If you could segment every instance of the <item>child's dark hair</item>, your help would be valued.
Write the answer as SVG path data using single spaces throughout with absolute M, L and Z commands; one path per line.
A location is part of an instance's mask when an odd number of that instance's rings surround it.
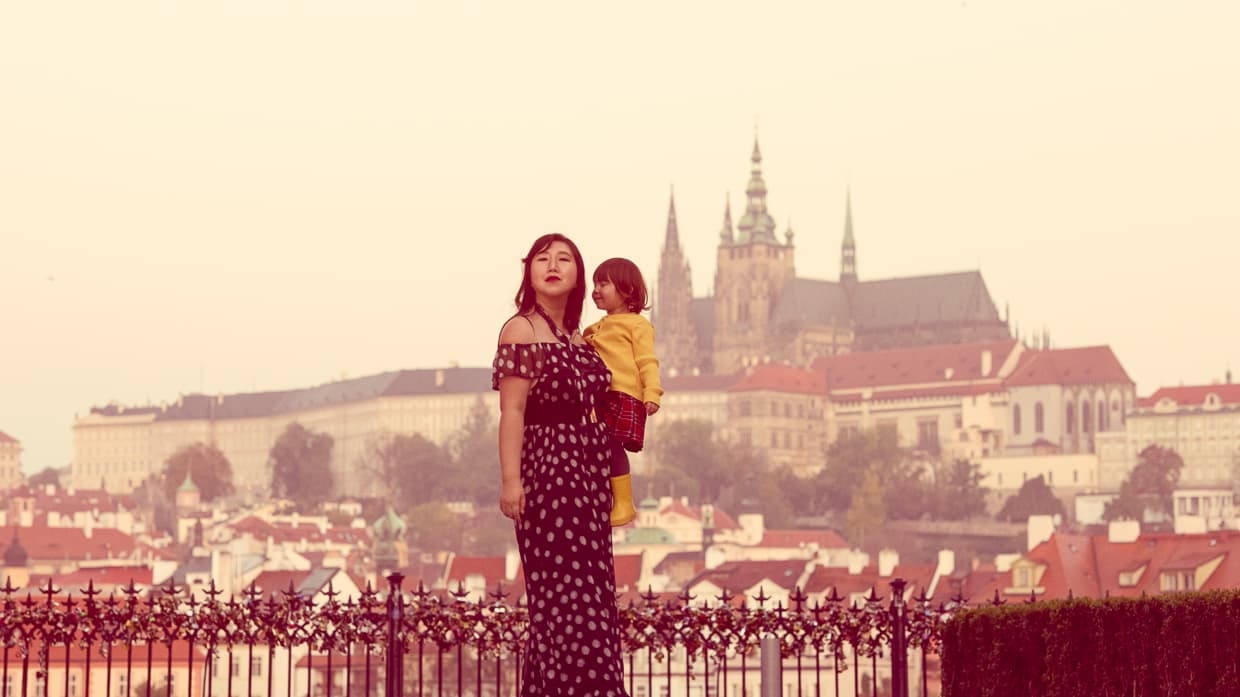
M 636 313 L 649 309 L 647 288 L 641 273 L 637 266 L 631 260 L 616 257 L 608 259 L 601 263 L 596 269 L 593 275 L 593 282 L 609 280 L 616 288 L 630 311 Z

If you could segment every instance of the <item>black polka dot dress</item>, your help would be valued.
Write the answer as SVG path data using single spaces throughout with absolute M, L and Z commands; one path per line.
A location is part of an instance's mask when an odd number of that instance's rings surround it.
M 521 697 L 625 696 L 619 642 L 610 519 L 611 497 L 608 463 L 610 448 L 602 425 L 593 421 L 591 412 L 610 384 L 610 373 L 592 347 L 572 345 L 563 336 L 560 343 L 500 345 L 494 362 L 493 387 L 502 377 L 517 376 L 534 380 L 528 392 L 520 473 L 526 496 L 526 512 L 515 532 L 524 569 L 530 617 L 530 633 L 522 679 Z

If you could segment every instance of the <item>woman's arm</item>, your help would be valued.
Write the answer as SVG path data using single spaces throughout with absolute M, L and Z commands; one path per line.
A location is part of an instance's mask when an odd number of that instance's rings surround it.
M 504 515 L 518 522 L 525 511 L 525 498 L 520 473 L 520 465 L 523 443 L 525 406 L 532 380 L 522 377 L 510 376 L 499 379 L 500 405 L 499 436 L 499 455 L 501 474 L 500 510 Z M 507 322 L 501 331 L 499 340 L 500 344 L 531 344 L 535 337 L 533 325 L 525 318 L 515 317 Z

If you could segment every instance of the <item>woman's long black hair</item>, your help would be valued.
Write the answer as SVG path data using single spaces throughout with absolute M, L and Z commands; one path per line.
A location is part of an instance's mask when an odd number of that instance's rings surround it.
M 523 278 L 515 299 L 518 314 L 525 315 L 533 311 L 536 301 L 536 293 L 533 287 L 530 268 L 532 259 L 539 253 L 546 250 L 555 242 L 563 242 L 569 247 L 577 267 L 577 277 L 576 284 L 570 292 L 565 309 L 563 329 L 570 333 L 579 329 L 586 291 L 586 277 L 583 259 L 578 248 L 572 240 L 560 233 L 548 233 L 535 240 L 526 256 L 522 259 L 523 267 Z

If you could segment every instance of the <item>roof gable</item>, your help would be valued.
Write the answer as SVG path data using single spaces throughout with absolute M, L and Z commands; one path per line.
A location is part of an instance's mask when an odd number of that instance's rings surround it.
M 1109 346 L 1093 346 L 1064 349 L 1028 350 L 1023 353 L 1015 371 L 1003 382 L 1008 387 L 1045 385 L 1118 384 L 1132 385 L 1133 382 Z

